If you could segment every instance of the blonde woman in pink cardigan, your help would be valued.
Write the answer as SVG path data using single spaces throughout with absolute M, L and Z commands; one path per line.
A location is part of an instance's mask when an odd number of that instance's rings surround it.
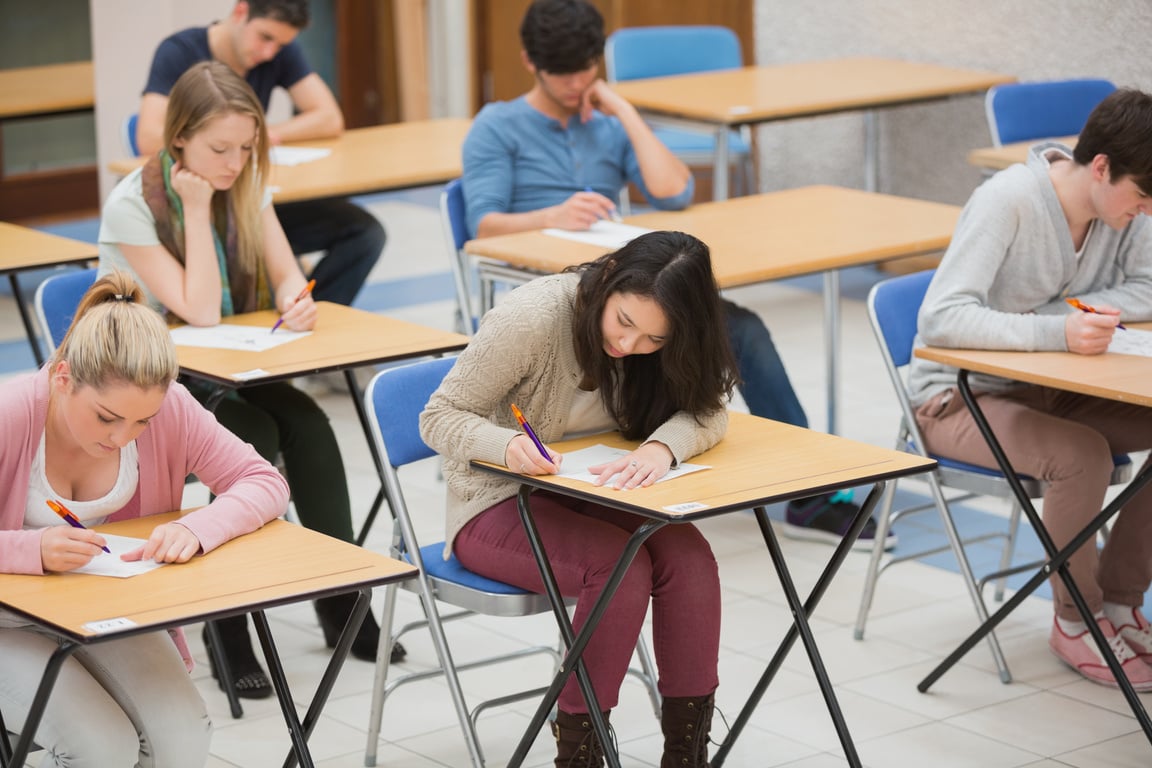
M 274 468 L 225 428 L 174 380 L 178 371 L 175 350 L 162 317 L 143 303 L 140 288 L 124 273 L 112 273 L 98 280 L 83 298 L 67 336 L 49 363 L 34 375 L 0 384 L 0 474 L 6 490 L 0 500 L 0 573 L 48 574 L 73 570 L 89 562 L 106 542 L 96 531 L 66 526 L 45 502 L 60 501 L 87 525 L 179 510 L 186 476 L 193 473 L 216 494 L 212 503 L 176 521 L 157 526 L 146 543 L 125 557 L 181 564 L 283 514 L 289 497 L 286 483 Z M 212 723 L 188 673 L 192 663 L 182 634 L 158 632 L 82 648 L 65 662 L 35 739 L 46 751 L 45 765 L 203 766 L 207 758 Z M 0 611 L 0 707 L 8 726 L 21 727 L 46 662 L 57 646 L 53 637 L 14 615 Z

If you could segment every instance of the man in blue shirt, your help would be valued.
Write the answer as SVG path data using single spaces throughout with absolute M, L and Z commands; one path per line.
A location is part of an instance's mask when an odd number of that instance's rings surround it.
M 336 99 L 324 81 L 311 68 L 295 39 L 310 19 L 307 0 L 239 0 L 227 18 L 206 27 L 189 28 L 168 37 L 157 47 L 141 100 L 137 124 L 137 144 L 143 156 L 162 149 L 164 120 L 171 88 L 187 68 L 200 61 L 215 59 L 228 65 L 252 86 L 266 111 L 275 86 L 285 88 L 292 100 L 295 114 L 286 121 L 268 127 L 271 144 L 339 136 L 344 130 L 343 116 Z M 326 252 L 310 274 L 317 280 L 313 298 L 350 305 L 362 287 L 384 248 L 385 232 L 376 217 L 345 199 L 322 199 L 275 205 L 275 210 L 294 253 Z
M 478 114 L 463 147 L 463 184 L 468 230 L 478 238 L 546 227 L 581 230 L 616 213 L 613 200 L 628 181 L 636 185 L 653 207 L 673 211 L 689 206 L 695 184 L 688 167 L 659 141 L 631 104 L 614 92 L 597 74 L 604 46 L 603 19 L 586 0 L 536 0 L 528 10 L 521 25 L 522 61 L 536 79 L 531 91 L 512 101 L 488 103 Z M 765 325 L 754 312 L 725 301 L 731 345 L 738 361 L 742 395 L 752 414 L 807 428 L 807 419 Z M 789 502 L 784 533 L 794 537 L 838 543 L 858 510 L 850 490 Z M 875 537 L 875 524 L 870 520 L 857 545 L 870 550 Z M 884 544 L 892 547 L 897 540 L 891 535 Z

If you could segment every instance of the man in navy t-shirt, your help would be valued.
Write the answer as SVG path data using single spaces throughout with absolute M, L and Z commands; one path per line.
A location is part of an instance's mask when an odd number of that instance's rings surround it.
M 292 99 L 295 114 L 287 120 L 268 127 L 272 144 L 340 136 L 344 129 L 343 113 L 330 89 L 311 68 L 295 39 L 309 21 L 307 0 L 239 0 L 227 18 L 207 26 L 187 29 L 167 37 L 156 50 L 141 100 L 137 125 L 137 145 L 144 156 L 162 149 L 165 113 L 171 88 L 187 68 L 198 62 L 215 58 L 245 78 L 267 111 L 273 89 L 283 87 Z M 344 198 L 279 204 L 274 207 L 295 254 L 326 252 L 310 275 L 317 280 L 313 298 L 350 305 L 379 257 L 385 243 L 384 229 L 376 218 Z

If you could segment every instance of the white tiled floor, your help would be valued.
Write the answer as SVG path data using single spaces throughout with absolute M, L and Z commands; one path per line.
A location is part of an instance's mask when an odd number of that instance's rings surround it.
M 975 623 L 958 574 L 915 563 L 894 568 L 882 578 L 864 641 L 853 640 L 852 632 L 866 555 L 851 554 L 811 622 L 862 759 L 869 768 L 1098 766 L 1142 768 L 1152 763 L 1152 750 L 1119 693 L 1084 682 L 1047 652 L 1046 639 L 1051 613 L 1049 602 L 1032 597 L 999 631 L 1016 682 L 1001 684 L 982 645 L 924 695 L 915 685 Z M 702 524 L 720 561 L 724 606 L 718 711 L 732 719 L 788 626 L 789 614 L 752 517 L 742 513 Z M 726 765 L 830 768 L 846 764 L 802 649 L 793 650 Z M 398 690 L 385 712 L 378 764 L 392 768 L 467 766 L 468 758 L 444 684 L 433 680 Z M 770 285 L 733 291 L 733 297 L 765 315 L 815 427 L 822 428 L 824 411 L 820 294 L 792 286 Z M 893 440 L 897 414 L 858 299 L 844 303 L 842 433 L 850 438 L 887 445 Z M 216 728 L 210 766 L 271 766 L 282 760 L 289 742 L 275 700 L 245 702 L 245 717 L 234 721 L 208 672 L 198 630 L 189 632 L 201 663 L 193 674 L 212 711 Z M 328 768 L 363 766 L 373 667 L 350 658 L 310 744 L 318 765 Z M 388 199 L 372 206 L 388 227 L 389 244 L 373 281 L 447 271 L 434 209 Z M 273 627 L 298 703 L 306 703 L 329 655 L 308 605 L 273 610 Z M 525 620 L 489 619 L 448 625 L 459 662 L 490 648 L 510 649 L 556 637 L 550 616 Z M 629 679 L 613 721 L 625 766 L 659 765 L 659 729 L 640 685 Z M 364 440 L 346 394 L 328 394 L 321 398 L 338 429 L 358 517 L 364 515 L 377 487 Z M 533 707 L 524 703 L 487 711 L 478 723 L 489 766 L 504 765 Z M 443 487 L 434 461 L 405 471 L 405 484 L 430 536 L 441 526 Z M 547 661 L 524 661 L 509 669 L 464 673 L 464 685 L 470 695 L 507 691 L 512 684 L 539 684 L 548 673 Z M 827 546 L 781 540 L 801 591 L 813 582 L 831 551 Z M 395 311 L 405 319 L 450 328 L 452 304 L 436 302 Z M 427 638 L 415 634 L 404 639 L 410 653 L 404 669 L 432 666 L 436 657 Z M 537 740 L 527 765 L 549 766 L 552 746 L 546 733 Z M 412 594 L 400 593 L 399 619 L 415 619 L 420 611 Z M 377 525 L 367 545 L 386 550 L 387 525 Z M 713 737 L 719 741 L 727 731 L 723 717 L 716 717 Z M 18 326 L 6 323 L 9 339 L 19 334 Z

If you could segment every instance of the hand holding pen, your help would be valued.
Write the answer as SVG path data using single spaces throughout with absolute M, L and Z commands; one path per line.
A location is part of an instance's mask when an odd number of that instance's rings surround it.
M 40 547 L 41 561 L 44 571 L 64 572 L 73 570 L 89 563 L 97 553 L 92 547 L 97 547 L 105 552 L 110 552 L 106 546 L 102 546 L 99 534 L 89 530 L 66 508 L 54 500 L 46 500 L 47 505 L 70 526 L 49 526 L 42 531 L 40 539 Z
M 1082 302 L 1078 299 L 1073 297 L 1069 297 L 1064 300 L 1071 306 L 1085 313 L 1104 315 L 1118 315 L 1118 312 L 1105 312 Z M 1128 330 L 1123 324 L 1118 322 L 1114 327 L 1122 330 Z
M 531 474 L 555 473 L 559 466 L 560 456 L 551 454 L 537 436 L 532 428 L 528 423 L 520 410 L 515 404 L 510 404 L 511 409 L 517 421 L 524 432 L 534 445 L 539 454 L 550 465 L 546 467 L 541 466 L 535 456 L 526 453 L 517 455 L 511 447 L 517 443 L 510 443 L 506 453 L 506 466 L 522 473 Z
M 306 285 L 302 291 L 297 296 L 294 301 L 292 306 L 294 306 L 311 294 L 317 280 L 311 279 Z M 280 317 L 271 329 L 270 333 L 274 333 L 281 325 L 284 321 L 286 315 L 292 310 L 290 306 Z

